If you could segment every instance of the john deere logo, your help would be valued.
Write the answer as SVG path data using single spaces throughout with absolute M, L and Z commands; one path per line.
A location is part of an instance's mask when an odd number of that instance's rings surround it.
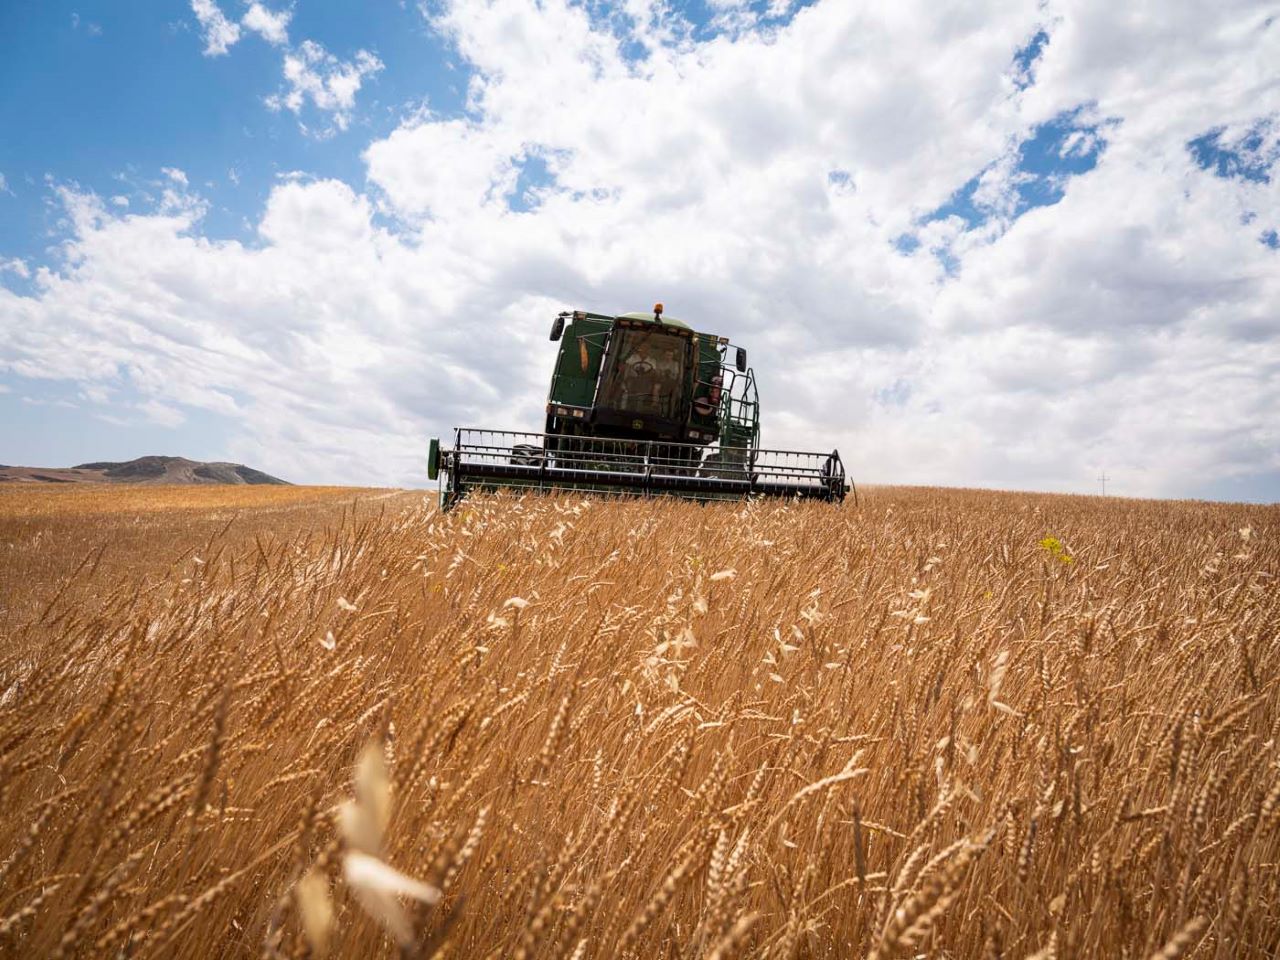
M 632 425 L 633 429 L 639 430 L 643 429 L 644 425 L 643 420 L 637 419 L 632 421 Z

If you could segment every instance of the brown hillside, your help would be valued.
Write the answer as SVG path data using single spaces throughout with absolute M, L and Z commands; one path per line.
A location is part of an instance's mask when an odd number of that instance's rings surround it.
M 145 456 L 130 461 L 118 462 L 105 461 L 86 463 L 70 468 L 53 468 L 10 466 L 0 466 L 0 482 L 35 483 L 87 483 L 208 484 L 222 484 L 279 485 L 287 482 L 241 464 L 222 462 L 203 462 L 168 456 Z

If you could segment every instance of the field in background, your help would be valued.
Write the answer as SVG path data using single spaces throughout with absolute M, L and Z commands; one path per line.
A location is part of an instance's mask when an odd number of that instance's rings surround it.
M 94 606 L 105 588 L 169 578 L 170 567 L 199 554 L 267 535 L 288 538 L 338 522 L 348 510 L 384 509 L 390 499 L 419 503 L 424 494 L 332 487 L 221 485 L 179 486 L 84 484 L 50 485 L 0 485 L 0 628 L 11 629 L 62 590 L 67 603 L 82 600 Z M 104 575 L 85 576 L 97 567 Z
M 196 514 L 221 510 L 226 517 L 237 511 L 258 512 L 292 506 L 302 506 L 337 500 L 364 500 L 388 493 L 380 490 L 335 487 L 224 485 L 175 485 L 79 484 L 57 485 L 31 484 L 7 484 L 0 487 L 0 523 L 35 517 L 66 517 L 94 515 L 109 523 L 128 521 L 137 516 L 180 511 Z
M 890 488 L 868 490 L 858 507 L 478 498 L 441 517 L 424 493 L 191 487 L 0 491 L 0 955 L 168 957 L 172 956 L 729 957 L 1273 957 L 1280 948 L 1280 555 L 1280 508 Z

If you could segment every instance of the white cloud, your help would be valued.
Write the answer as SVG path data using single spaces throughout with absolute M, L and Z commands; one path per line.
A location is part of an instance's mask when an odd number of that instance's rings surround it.
M 1064 140 L 1059 152 L 1059 157 L 1086 156 L 1091 155 L 1098 149 L 1100 142 L 1096 134 L 1083 130 L 1074 130 Z
M 11 258 L 7 259 L 0 259 L 0 272 L 10 272 L 23 279 L 29 279 L 31 275 L 30 269 L 25 261 L 19 258 Z
M 292 7 L 274 10 L 258 0 L 250 0 L 239 23 L 228 19 L 215 0 L 191 0 L 191 6 L 201 26 L 206 56 L 224 55 L 241 37 L 243 32 L 255 33 L 272 45 L 283 48 L 282 67 L 284 86 L 280 91 L 264 98 L 265 105 L 273 111 L 288 110 L 300 116 L 307 105 L 327 115 L 330 127 L 313 129 L 300 120 L 303 131 L 323 137 L 348 128 L 357 95 L 366 80 L 385 68 L 375 53 L 360 48 L 349 61 L 331 54 L 320 42 L 308 39 L 295 46 L 290 44 L 288 30 L 293 14 Z
M 98 36 L 102 35 L 102 29 L 101 25 L 95 22 L 90 22 L 86 24 L 86 32 L 91 36 Z M 78 30 L 82 21 L 80 15 L 76 12 L 72 12 L 71 17 L 71 22 L 73 30 Z
M 384 190 L 394 210 L 402 216 L 427 215 L 442 217 L 468 213 L 484 205 L 498 203 L 514 187 L 517 172 L 513 155 L 521 150 L 519 140 L 501 132 L 482 128 L 466 120 L 424 121 L 402 125 L 387 138 L 373 143 L 365 155 L 370 178 Z
M 77 380 L 84 389 L 125 386 L 168 410 L 205 409 L 240 425 L 233 457 L 293 478 L 421 483 L 424 440 L 462 422 L 537 429 L 551 361 L 545 326 L 565 306 L 622 311 L 663 299 L 670 311 L 749 346 L 761 381 L 766 444 L 821 449 L 839 445 L 856 480 L 960 483 L 1091 491 L 1105 468 L 1119 493 L 1185 493 L 1247 477 L 1280 480 L 1280 441 L 1272 412 L 1280 403 L 1280 254 L 1257 240 L 1263 230 L 1280 228 L 1280 168 L 1266 181 L 1218 177 L 1196 165 L 1185 145 L 1208 130 L 1270 162 L 1280 92 L 1266 83 L 1280 54 L 1280 24 L 1267 27 L 1254 6 L 992 1 L 943 16 L 923 1 L 875 6 L 826 1 L 797 10 L 788 24 L 732 25 L 728 34 L 702 41 L 664 5 L 635 0 L 606 23 L 558 0 L 434 6 L 433 21 L 473 69 L 465 118 L 421 113 L 363 149 L 369 187 L 297 176 L 276 183 L 250 246 L 202 237 L 199 201 L 181 190 L 155 214 L 112 215 L 89 195 L 62 192 L 72 231 L 63 267 L 38 270 L 36 295 L 0 294 L 0 366 L 25 376 Z M 1014 199 L 1025 178 L 1018 147 L 1040 123 L 1079 108 L 1108 124 L 1096 168 L 1062 182 L 1062 201 L 1023 214 Z M 272 101 L 276 109 L 321 111 L 345 127 L 363 81 L 382 66 L 370 53 L 345 63 L 312 42 L 286 54 L 286 88 Z M 973 230 L 960 218 L 919 223 L 975 176 L 974 203 L 991 218 Z M 535 158 L 546 170 L 527 211 L 508 208 L 518 176 Z M 1051 33 L 1028 85 L 1013 56 L 1042 26 Z M 1057 151 L 1072 159 L 1094 154 L 1097 134 L 1082 133 Z M 922 242 L 909 256 L 894 245 L 909 230 Z M 620 56 L 620 41 L 647 49 L 639 61 Z
M 227 18 L 215 0 L 191 0 L 191 8 L 200 25 L 205 47 L 204 56 L 218 56 L 227 54 L 229 50 L 240 38 L 241 33 L 239 25 Z
M 256 32 L 273 45 L 284 45 L 288 43 L 287 27 L 292 17 L 292 9 L 273 11 L 256 1 L 251 3 L 241 21 L 242 27 Z
M 0 172 L 0 194 L 12 194 L 12 191 L 9 189 L 5 175 Z
M 182 170 L 178 168 L 168 167 L 162 167 L 161 171 L 169 180 L 178 185 L 184 187 L 188 186 L 188 179 L 186 173 Z
M 185 415 L 175 407 L 156 400 L 149 400 L 137 405 L 137 409 L 149 423 L 170 428 L 178 427 L 186 421 Z
M 349 62 L 339 59 L 315 41 L 307 40 L 285 55 L 283 70 L 286 90 L 267 98 L 267 105 L 274 110 L 286 109 L 300 115 L 307 102 L 322 112 L 330 114 L 335 128 L 345 130 L 349 123 L 356 96 L 365 80 L 383 70 L 383 63 L 373 54 L 361 48 Z

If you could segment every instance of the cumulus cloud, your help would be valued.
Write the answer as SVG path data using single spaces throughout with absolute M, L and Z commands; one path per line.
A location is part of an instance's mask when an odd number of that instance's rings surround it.
M 274 46 L 284 45 L 288 43 L 287 27 L 292 17 L 292 9 L 273 11 L 255 0 L 249 6 L 241 20 L 241 24 L 244 28 L 256 32 Z
M 420 215 L 440 217 L 463 215 L 492 204 L 501 204 L 515 185 L 520 141 L 506 133 L 462 120 L 425 120 L 403 124 L 389 136 L 372 144 L 365 155 L 370 178 L 381 188 L 395 213 L 405 218 Z
M 870 7 L 827 0 L 807 6 L 719 4 L 721 28 L 700 33 L 663 4 L 636 1 L 610 14 L 559 0 L 432 4 L 428 25 L 446 37 L 470 72 L 464 116 L 420 112 L 363 148 L 367 184 L 288 177 L 273 189 L 251 245 L 203 237 L 200 202 L 174 184 L 176 201 L 148 215 L 113 213 L 89 194 L 62 190 L 71 230 L 63 262 L 37 270 L 34 294 L 0 293 L 0 366 L 21 374 L 139 393 L 165 410 L 202 409 L 239 425 L 234 456 L 287 476 L 362 482 L 421 482 L 424 439 L 461 423 L 537 429 L 551 360 L 545 326 L 557 309 L 628 310 L 662 299 L 672 313 L 748 345 L 761 380 L 766 444 L 842 450 L 856 479 L 1088 490 L 1104 468 L 1122 493 L 1177 494 L 1280 481 L 1280 443 L 1272 412 L 1280 403 L 1280 253 L 1258 238 L 1280 227 L 1280 177 L 1274 148 L 1280 93 L 1267 79 L 1280 54 L 1280 28 L 1249 2 L 1209 7 L 1075 2 L 975 4 L 943 17 L 922 1 Z M 362 82 L 382 67 L 371 53 L 345 62 L 309 41 L 286 54 L 286 88 L 271 101 L 276 110 L 317 109 L 345 128 Z
M 233 45 L 239 41 L 241 34 L 240 26 L 227 18 L 215 0 L 191 0 L 191 8 L 200 26 L 202 38 L 205 43 L 204 55 L 211 57 L 225 55 Z
M 330 116 L 337 130 L 345 130 L 349 123 L 356 96 L 365 80 L 383 70 L 383 64 L 375 54 L 361 48 L 349 62 L 330 54 L 321 44 L 308 39 L 284 57 L 283 71 L 286 87 L 279 93 L 267 98 L 267 106 L 274 110 L 288 109 L 296 115 L 301 113 L 307 103 Z
M 27 262 L 20 258 L 10 258 L 8 259 L 0 259 L 0 272 L 9 272 L 23 279 L 28 279 L 31 275 Z
M 272 111 L 288 110 L 299 116 L 307 105 L 328 116 L 331 126 L 311 130 L 303 123 L 303 130 L 323 136 L 348 127 L 357 94 L 367 79 L 381 71 L 384 65 L 374 53 L 360 48 L 350 60 L 339 59 L 318 42 L 308 39 L 295 46 L 290 43 L 288 30 L 293 14 L 292 8 L 273 9 L 258 0 L 250 1 L 239 22 L 229 19 L 214 0 L 191 0 L 191 6 L 201 27 L 206 56 L 226 55 L 245 33 L 256 34 L 272 45 L 283 48 L 282 67 L 284 88 L 263 100 Z

